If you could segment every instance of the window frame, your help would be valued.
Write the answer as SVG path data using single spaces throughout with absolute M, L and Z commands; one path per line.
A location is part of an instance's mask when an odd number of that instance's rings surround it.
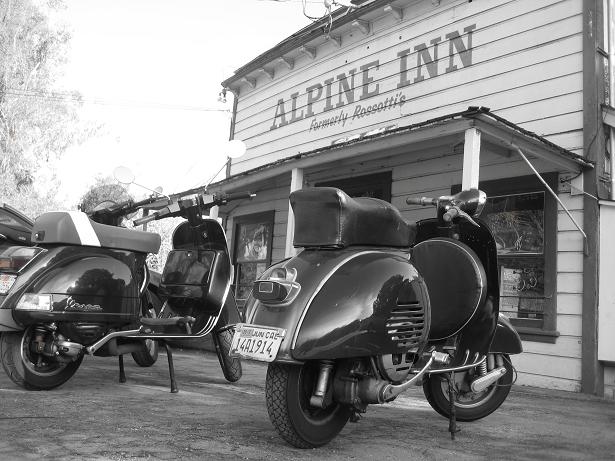
M 342 190 L 348 195 L 352 197 L 361 197 L 366 192 L 381 189 L 382 195 L 375 197 L 386 201 L 390 203 L 392 198 L 392 171 L 384 171 L 386 172 L 375 173 L 358 176 L 343 178 L 332 180 L 322 181 L 315 183 L 315 187 L 335 187 Z
M 544 262 L 544 297 L 545 301 L 543 323 L 542 328 L 523 326 L 523 319 L 510 319 L 523 340 L 528 341 L 554 343 L 559 335 L 557 328 L 557 225 L 558 213 L 557 202 L 547 189 L 534 174 L 509 178 L 479 182 L 479 189 L 483 191 L 490 197 L 544 192 L 544 248 L 543 252 Z M 542 177 L 552 190 L 557 190 L 558 172 L 542 173 Z M 461 189 L 461 185 L 457 184 L 451 187 L 451 193 L 458 193 Z M 498 273 L 501 274 L 500 266 L 498 262 Z M 524 254 L 517 257 L 523 258 Z
M 264 263 L 266 268 L 271 265 L 273 249 L 273 238 L 275 222 L 275 210 L 268 211 L 237 216 L 233 218 L 233 250 L 232 255 L 234 279 L 232 288 L 235 299 L 239 307 L 243 308 L 246 298 L 239 298 L 238 295 L 240 268 L 241 264 L 258 263 Z M 238 261 L 239 240 L 240 232 L 240 226 L 255 224 L 261 223 L 269 226 L 271 230 L 267 241 L 268 249 L 266 258 L 261 260 L 256 260 L 248 262 L 244 261 Z

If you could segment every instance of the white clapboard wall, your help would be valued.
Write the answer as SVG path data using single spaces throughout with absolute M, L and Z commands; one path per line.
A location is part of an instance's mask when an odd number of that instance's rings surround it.
M 371 22 L 371 31 L 366 37 L 359 31 L 343 34 L 339 48 L 328 42 L 316 48 L 315 59 L 304 56 L 295 58 L 292 71 L 279 64 L 273 68 L 273 79 L 263 76 L 257 78 L 255 88 L 243 84 L 239 89 L 238 108 L 234 136 L 247 142 L 248 152 L 244 157 L 233 161 L 231 172 L 235 174 L 281 159 L 322 147 L 349 136 L 388 126 L 404 126 L 476 106 L 490 107 L 494 112 L 571 150 L 582 154 L 582 0 L 520 0 L 442 1 L 438 7 L 426 0 L 414 3 L 404 9 L 404 18 L 400 23 L 383 11 L 381 18 Z
M 317 48 L 315 59 L 295 57 L 293 69 L 276 66 L 273 79 L 259 77 L 254 88 L 243 85 L 239 90 L 235 137 L 246 142 L 248 149 L 246 156 L 233 161 L 231 173 L 236 174 L 284 158 L 329 145 L 336 140 L 386 126 L 403 126 L 463 110 L 470 106 L 487 106 L 499 115 L 564 147 L 582 155 L 583 102 L 582 85 L 582 0 L 515 0 L 443 1 L 435 8 L 431 0 L 408 3 L 401 23 L 386 13 L 371 23 L 371 32 L 366 37 L 357 31 L 342 36 L 340 49 L 328 42 Z M 580 391 L 581 367 L 581 322 L 583 242 L 581 236 L 564 212 L 560 211 L 558 218 L 557 253 L 557 329 L 560 334 L 555 344 L 524 341 L 524 353 L 512 358 L 519 371 L 518 383 L 574 391 Z M 347 169 L 348 162 L 306 172 L 307 185 L 324 180 L 391 170 L 393 174 L 392 201 L 407 219 L 417 220 L 432 216 L 433 210 L 405 205 L 406 196 L 436 196 L 449 193 L 451 185 L 461 181 L 462 155 L 435 150 L 417 155 L 366 160 Z M 275 219 L 272 260 L 277 261 L 284 257 L 288 211 L 289 177 L 261 185 L 254 200 L 233 210 L 227 228 L 232 242 L 233 216 L 275 209 Z M 498 156 L 487 152 L 481 156 L 481 181 L 530 174 L 525 164 L 515 158 Z M 583 223 L 583 202 L 581 196 L 564 193 L 559 195 L 579 223 Z M 368 115 L 352 117 L 370 105 L 377 109 Z M 355 81 L 354 92 L 350 90 L 353 73 Z M 542 171 L 553 171 L 547 165 L 541 165 Z

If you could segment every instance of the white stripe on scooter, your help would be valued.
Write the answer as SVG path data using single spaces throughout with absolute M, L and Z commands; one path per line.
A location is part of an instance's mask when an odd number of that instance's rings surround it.
M 69 213 L 79 236 L 82 245 L 91 246 L 95 246 L 100 247 L 101 245 L 99 240 L 92 226 L 88 217 L 85 213 L 78 211 L 70 211 Z

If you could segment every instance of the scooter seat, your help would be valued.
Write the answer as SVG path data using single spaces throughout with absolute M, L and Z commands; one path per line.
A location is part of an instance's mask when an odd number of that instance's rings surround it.
M 352 198 L 339 189 L 330 187 L 316 187 L 298 190 L 291 193 L 290 201 L 295 217 L 295 230 L 293 243 L 295 247 L 330 247 L 341 248 L 353 245 L 373 245 L 389 247 L 409 247 L 414 241 L 416 234 L 415 226 L 405 221 L 397 209 L 385 201 L 373 198 Z
M 120 249 L 143 253 L 158 253 L 162 239 L 158 234 L 97 223 L 89 219 L 85 213 L 77 211 L 70 212 L 52 212 L 44 213 L 35 220 L 32 232 L 32 239 L 34 243 L 49 244 L 58 244 L 92 246 L 115 249 Z

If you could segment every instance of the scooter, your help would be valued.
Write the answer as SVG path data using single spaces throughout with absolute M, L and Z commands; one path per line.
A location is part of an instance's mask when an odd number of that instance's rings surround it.
M 304 248 L 296 256 L 270 266 L 255 283 L 246 305 L 246 321 L 236 326 L 230 353 L 235 357 L 269 362 L 266 378 L 266 403 L 271 422 L 285 441 L 298 448 L 314 448 L 330 442 L 349 421 L 357 422 L 369 405 L 390 402 L 409 388 L 421 384 L 430 406 L 448 419 L 452 439 L 457 431 L 457 420 L 474 421 L 495 411 L 507 397 L 515 373 L 509 356 L 523 351 L 519 336 L 505 316 L 500 316 L 496 243 L 486 225 L 477 218 L 487 199 L 482 191 L 472 190 L 438 198 L 407 199 L 408 203 L 436 206 L 438 217 L 408 224 L 391 204 L 374 198 L 352 198 L 337 188 L 304 188 L 289 195 L 295 218 L 294 246 Z
M 150 283 L 150 273 L 145 262 L 148 253 L 158 253 L 160 236 L 153 233 L 96 223 L 83 212 L 45 212 L 33 223 L 31 237 L 34 247 L 6 250 L 0 256 L 0 359 L 10 379 L 26 389 L 43 390 L 55 388 L 73 377 L 85 354 L 103 356 L 119 356 L 120 382 L 126 381 L 122 354 L 147 354 L 149 345 L 158 341 L 166 346 L 172 392 L 177 392 L 171 349 L 167 341 L 204 337 L 211 332 L 225 378 L 236 382 L 241 376 L 241 363 L 227 355 L 232 334 L 227 325 L 240 319 L 237 307 L 229 290 L 231 279 L 231 264 L 223 230 L 217 221 L 201 217 L 209 208 L 237 199 L 252 198 L 252 193 L 229 196 L 198 195 L 187 198 L 178 193 L 173 200 L 153 197 L 134 203 L 130 201 L 113 206 L 112 213 L 126 214 L 145 207 L 163 208 L 139 220 L 137 225 L 167 216 L 182 216 L 188 220 L 179 225 L 173 236 L 173 250 L 169 255 L 156 293 L 165 302 L 156 317 L 147 288 Z

